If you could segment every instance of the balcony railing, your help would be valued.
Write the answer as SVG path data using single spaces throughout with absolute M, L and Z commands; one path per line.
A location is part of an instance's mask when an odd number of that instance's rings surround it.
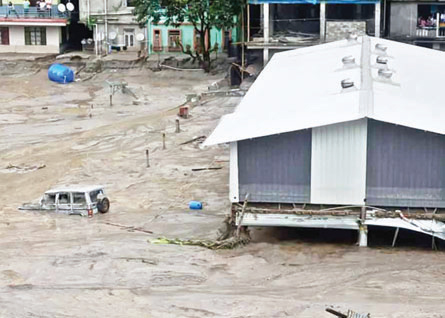
M 417 27 L 416 30 L 416 37 L 427 38 L 440 38 L 445 37 L 445 26 L 440 26 L 436 27 Z
M 59 12 L 56 6 L 52 6 L 51 10 L 38 8 L 36 7 L 31 7 L 25 10 L 22 5 L 15 5 L 14 9 L 9 9 L 8 6 L 0 6 L 0 18 L 7 18 L 12 20 L 15 19 L 28 19 L 26 18 L 33 19 L 67 19 L 69 14 L 66 12 Z
M 429 26 L 417 26 L 415 36 L 421 38 L 445 38 L 445 22 L 441 22 L 440 19 L 440 15 L 438 12 L 436 15 L 436 20 L 435 20 L 433 25 Z

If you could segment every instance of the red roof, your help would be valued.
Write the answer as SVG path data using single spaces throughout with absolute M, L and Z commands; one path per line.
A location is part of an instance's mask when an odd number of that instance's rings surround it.
M 63 18 L 20 18 L 8 17 L 10 18 L 0 17 L 0 22 L 10 22 L 14 24 L 19 23 L 46 23 L 50 24 L 55 23 L 67 23 L 67 19 Z

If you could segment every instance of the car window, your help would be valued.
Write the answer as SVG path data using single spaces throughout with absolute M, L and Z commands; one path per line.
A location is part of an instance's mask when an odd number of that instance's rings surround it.
M 59 193 L 59 204 L 70 204 L 71 202 L 70 203 L 70 198 L 69 193 Z
M 43 199 L 42 202 L 44 204 L 49 204 L 47 205 L 54 204 L 55 204 L 55 200 L 56 196 L 55 194 L 45 194 Z
M 99 194 L 103 194 L 103 191 L 101 190 L 96 190 L 91 192 L 90 193 L 90 198 L 92 203 L 96 203 L 97 201 L 97 197 Z
M 73 199 L 73 204 L 86 204 L 85 194 L 80 192 L 78 193 L 72 193 Z

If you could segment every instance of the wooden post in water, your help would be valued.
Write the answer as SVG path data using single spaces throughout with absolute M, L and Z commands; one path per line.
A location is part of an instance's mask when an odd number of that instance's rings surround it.
M 148 169 L 150 167 L 149 160 L 149 151 L 147 148 L 146 153 L 146 165 Z
M 166 138 L 166 134 L 164 133 L 162 134 L 163 144 L 163 148 L 161 149 L 165 150 L 166 148 L 165 140 Z

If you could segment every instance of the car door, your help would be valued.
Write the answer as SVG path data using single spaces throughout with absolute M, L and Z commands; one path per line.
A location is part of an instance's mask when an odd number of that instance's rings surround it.
M 73 192 L 72 195 L 72 205 L 73 213 L 76 214 L 86 214 L 88 209 L 88 203 L 86 197 L 86 193 L 84 192 Z
M 57 206 L 57 210 L 61 212 L 65 212 L 68 213 L 72 211 L 72 202 L 71 193 L 67 192 L 61 192 L 57 194 L 57 200 L 56 198 Z

